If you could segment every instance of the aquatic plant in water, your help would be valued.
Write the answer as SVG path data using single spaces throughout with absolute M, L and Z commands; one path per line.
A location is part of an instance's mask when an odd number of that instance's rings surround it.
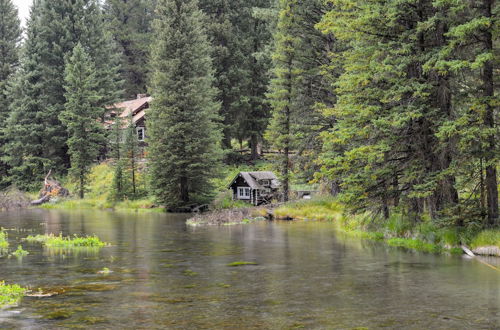
M 1 229 L 0 230 L 0 253 L 4 250 L 8 249 L 9 244 L 7 238 L 7 234 L 3 228 Z
M 23 249 L 22 245 L 19 245 L 16 251 L 11 254 L 17 257 L 17 258 L 21 258 L 28 255 L 29 253 L 29 252 Z
M 63 237 L 61 233 L 58 237 L 53 234 L 44 235 L 28 236 L 25 240 L 31 243 L 41 243 L 45 246 L 50 247 L 73 248 L 74 247 L 103 247 L 109 244 L 102 242 L 96 235 L 92 236 L 80 237 L 76 235 L 72 237 Z
M 8 306 L 17 304 L 22 298 L 26 292 L 27 290 L 18 285 L 6 285 L 4 281 L 0 281 L 0 308 Z

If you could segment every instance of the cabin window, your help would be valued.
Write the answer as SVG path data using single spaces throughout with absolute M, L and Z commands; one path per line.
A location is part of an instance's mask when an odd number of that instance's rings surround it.
M 137 133 L 138 141 L 142 141 L 141 142 L 145 140 L 145 128 L 143 127 L 138 127 L 137 129 Z
M 261 180 L 261 184 L 265 186 L 269 186 L 270 185 L 270 181 L 268 180 Z
M 250 189 L 249 187 L 238 187 L 238 198 L 241 199 L 250 199 L 251 196 Z

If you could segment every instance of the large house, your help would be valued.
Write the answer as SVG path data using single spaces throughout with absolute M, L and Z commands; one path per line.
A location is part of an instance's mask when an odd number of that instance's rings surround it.
M 241 200 L 253 204 L 255 206 L 268 203 L 272 201 L 272 199 L 277 198 L 278 191 L 280 184 L 277 177 L 273 172 L 265 171 L 258 172 L 241 172 L 236 176 L 228 187 L 232 192 L 233 200 Z
M 152 98 L 144 94 L 138 94 L 136 99 L 120 102 L 108 107 L 108 119 L 105 124 L 109 128 L 119 117 L 124 123 L 124 125 L 128 125 L 127 120 L 131 119 L 137 133 L 137 138 L 141 146 L 145 146 L 145 140 L 147 136 L 145 122 L 147 109 L 149 109 Z

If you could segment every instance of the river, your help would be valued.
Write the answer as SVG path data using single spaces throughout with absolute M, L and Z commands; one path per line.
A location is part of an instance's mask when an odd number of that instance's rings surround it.
M 101 329 L 295 329 L 363 329 L 496 329 L 500 328 L 500 273 L 476 260 L 463 257 L 426 254 L 390 247 L 383 243 L 349 237 L 337 232 L 332 224 L 319 222 L 276 222 L 227 227 L 188 228 L 185 224 L 186 215 L 119 213 L 91 211 L 67 211 L 26 210 L 0 214 L 0 226 L 9 229 L 9 242 L 14 249 L 20 244 L 31 253 L 23 259 L 0 257 L 0 280 L 59 294 L 48 298 L 25 297 L 19 306 L 0 310 L 0 328 L 28 329 L 88 328 Z M 98 250 L 65 251 L 45 249 L 38 245 L 25 244 L 20 240 L 28 235 L 61 232 L 65 235 L 96 235 L 112 245 Z M 257 264 L 234 267 L 227 266 L 236 261 L 253 262 Z

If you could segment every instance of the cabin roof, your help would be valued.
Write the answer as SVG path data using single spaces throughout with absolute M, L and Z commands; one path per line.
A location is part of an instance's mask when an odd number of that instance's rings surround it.
M 264 189 L 264 187 L 257 182 L 260 180 L 271 180 L 271 187 L 276 189 L 279 185 L 277 176 L 273 172 L 267 171 L 260 171 L 258 172 L 241 172 L 234 178 L 229 186 L 230 188 L 234 184 L 237 179 L 241 176 L 252 189 Z

